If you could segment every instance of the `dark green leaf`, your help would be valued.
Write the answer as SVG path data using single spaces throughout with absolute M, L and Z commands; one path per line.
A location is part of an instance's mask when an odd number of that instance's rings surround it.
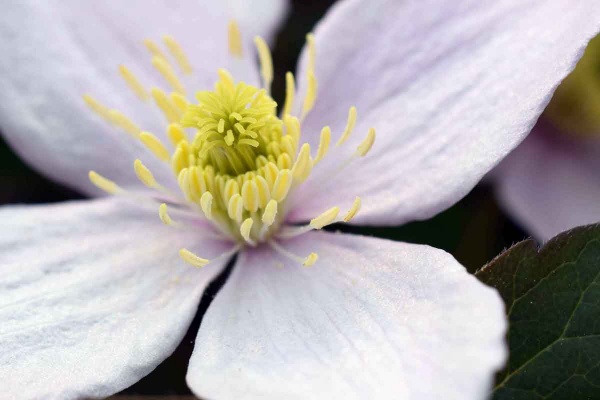
M 600 224 L 572 229 L 550 240 L 539 252 L 534 240 L 526 240 L 513 246 L 476 273 L 481 281 L 498 289 L 506 305 L 510 324 L 508 339 L 510 354 L 506 368 L 498 374 L 493 396 L 495 400 L 546 399 L 600 399 Z

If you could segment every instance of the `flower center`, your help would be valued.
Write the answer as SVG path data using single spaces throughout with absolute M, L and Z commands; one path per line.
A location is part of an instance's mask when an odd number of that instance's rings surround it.
M 233 240 L 242 245 L 254 246 L 265 241 L 277 252 L 309 266 L 318 259 L 314 252 L 303 258 L 290 253 L 278 242 L 333 223 L 350 221 L 359 210 L 361 202 L 358 197 L 343 217 L 339 217 L 339 207 L 333 207 L 312 219 L 306 226 L 290 226 L 285 224 L 286 205 L 291 193 L 308 178 L 312 170 L 328 154 L 332 131 L 326 126 L 321 130 L 319 146 L 313 159 L 309 143 L 301 144 L 301 122 L 311 110 L 316 100 L 317 84 L 314 74 L 315 52 L 313 36 L 307 35 L 309 59 L 306 78 L 307 86 L 299 118 L 292 115 L 295 92 L 295 80 L 291 73 L 286 73 L 286 97 L 281 116 L 276 115 L 277 105 L 270 95 L 273 68 L 269 49 L 262 38 L 254 38 L 261 65 L 263 89 L 235 80 L 226 70 L 221 69 L 213 91 L 197 91 L 195 105 L 187 100 L 185 88 L 169 59 L 157 44 L 149 40 L 144 42 L 152 55 L 152 64 L 174 91 L 169 95 L 157 88 L 147 91 L 134 74 L 123 65 L 118 70 L 132 91 L 143 101 L 153 100 L 168 122 L 167 136 L 173 147 L 171 152 L 158 136 L 140 129 L 137 124 L 117 110 L 109 109 L 88 95 L 83 97 L 89 107 L 108 122 L 139 140 L 160 160 L 170 164 L 184 199 L 157 182 L 150 170 L 138 158 L 134 163 L 135 173 L 144 185 L 160 193 L 149 201 L 159 201 L 158 214 L 163 223 L 176 227 L 182 225 L 170 215 L 199 218 L 198 212 L 215 225 L 217 238 Z M 163 38 L 172 58 L 184 75 L 193 71 L 180 45 L 169 36 Z M 112 194 L 128 194 L 123 188 L 91 170 L 89 176 L 93 184 Z M 238 27 L 233 21 L 229 27 L 229 48 L 232 57 L 242 57 L 242 43 Z M 366 156 L 374 142 L 376 132 L 371 128 L 352 157 L 341 165 L 346 167 L 353 158 Z M 356 109 L 351 107 L 346 127 L 335 146 L 341 146 L 352 133 L 356 119 Z M 210 262 L 182 248 L 179 253 L 185 261 L 195 266 L 202 266 Z M 171 215 L 167 203 L 172 205 Z

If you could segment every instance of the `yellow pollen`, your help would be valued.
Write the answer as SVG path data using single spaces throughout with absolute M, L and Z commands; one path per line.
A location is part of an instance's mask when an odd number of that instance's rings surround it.
M 134 168 L 136 175 L 141 182 L 146 186 L 150 188 L 156 188 L 158 185 L 153 175 L 147 167 L 137 158 L 134 163 Z
M 168 161 L 170 158 L 170 154 L 162 142 L 154 135 L 148 132 L 142 132 L 140 135 L 140 139 L 145 146 L 159 159 L 162 161 Z
M 342 135 L 336 144 L 336 146 L 339 146 L 343 144 L 350 136 L 354 128 L 357 116 L 357 111 L 356 109 L 353 105 L 349 110 L 349 112 L 346 126 L 344 131 Z
M 290 114 L 292 110 L 295 97 L 295 84 L 294 75 L 290 72 L 286 72 L 286 94 L 284 106 L 282 114 L 284 118 Z
M 182 48 L 176 40 L 172 37 L 167 35 L 163 37 L 163 41 L 171 54 L 176 61 L 179 67 L 184 74 L 192 74 L 193 70 L 185 53 Z
M 374 128 L 370 128 L 366 137 L 357 148 L 357 154 L 362 157 L 366 155 L 370 150 L 375 140 L 376 133 Z
M 316 262 L 318 260 L 318 256 L 317 254 L 313 252 L 314 253 L 310 253 L 310 255 L 306 257 L 303 263 L 303 266 L 308 267 L 313 266 Z
M 229 50 L 230 54 L 236 57 L 241 58 L 243 55 L 242 39 L 240 30 L 238 25 L 235 20 L 230 20 L 228 27 L 228 34 Z
M 267 91 L 270 92 L 270 89 L 273 78 L 273 70 L 272 57 L 268 46 L 265 41 L 261 37 L 257 36 L 254 40 L 259 56 L 261 67 L 261 75 L 263 79 L 263 84 Z
M 168 215 L 167 206 L 164 202 L 159 207 L 159 217 L 164 224 L 167 225 L 173 225 L 174 223 L 170 216 Z
M 95 186 L 104 191 L 110 194 L 115 194 L 123 190 L 114 182 L 102 176 L 94 171 L 89 171 L 88 176 L 90 180 Z
M 160 57 L 153 57 L 152 61 L 152 65 L 160 72 L 163 77 L 169 84 L 174 90 L 182 94 L 185 94 L 185 90 L 181 82 L 173 69 L 166 60 Z
M 339 212 L 339 207 L 332 207 L 310 221 L 310 226 L 315 229 L 320 229 L 327 225 L 328 225 L 335 221 Z
M 150 96 L 146 90 L 133 73 L 127 68 L 122 64 L 119 68 L 119 72 L 129 87 L 140 100 L 144 101 L 149 100 Z
M 182 248 L 179 252 L 180 256 L 184 261 L 193 266 L 198 268 L 203 267 L 209 263 L 210 261 L 207 259 L 202 258 L 196 255 L 190 251 L 184 248 Z

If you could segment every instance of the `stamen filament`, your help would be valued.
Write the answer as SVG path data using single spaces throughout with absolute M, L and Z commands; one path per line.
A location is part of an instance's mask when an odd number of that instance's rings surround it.
M 174 90 L 182 94 L 185 94 L 185 90 L 181 82 L 173 69 L 164 58 L 158 57 L 153 57 L 152 61 L 152 65 L 160 72 L 163 77 L 169 84 Z
M 167 47 L 169 51 L 178 64 L 179 67 L 183 73 L 187 75 L 192 74 L 193 70 L 185 53 L 182 48 L 176 40 L 172 37 L 167 35 L 163 37 L 163 41 Z
M 290 72 L 286 72 L 286 95 L 282 114 L 284 118 L 290 114 L 292 110 L 295 97 L 295 84 L 294 75 Z
M 364 157 L 370 150 L 375 140 L 376 133 L 374 128 L 370 128 L 366 137 L 357 148 L 357 153 L 360 157 Z
M 88 176 L 90 180 L 95 186 L 104 191 L 110 194 L 115 194 L 124 190 L 114 182 L 106 178 L 94 171 L 89 171 Z
M 200 257 L 188 250 L 184 248 L 182 248 L 179 252 L 180 256 L 184 261 L 193 266 L 199 268 L 203 267 L 208 264 L 210 260 L 203 258 Z
M 343 144 L 350 136 L 354 128 L 357 116 L 357 112 L 356 107 L 352 106 L 349 110 L 347 122 L 345 129 L 342 135 L 336 144 L 336 146 L 339 146 Z
M 140 100 L 144 101 L 149 100 L 150 96 L 144 87 L 139 81 L 133 73 L 124 65 L 119 65 L 119 72 L 129 87 Z
M 159 217 L 164 224 L 170 226 L 174 224 L 174 223 L 171 217 L 169 216 L 167 208 L 167 204 L 163 203 L 159 206 Z
M 136 159 L 134 163 L 134 168 L 136 175 L 141 182 L 146 186 L 150 188 L 158 188 L 159 186 L 156 180 L 150 170 L 143 164 L 141 160 Z
M 272 57 L 268 46 L 262 37 L 256 36 L 254 40 L 259 56 L 261 67 L 261 75 L 263 79 L 263 85 L 269 94 L 273 78 L 273 70 Z
M 279 244 L 274 240 L 270 240 L 266 243 L 271 247 L 278 253 L 283 256 L 293 261 L 306 267 L 312 266 L 317 261 L 318 257 L 317 253 L 312 252 L 306 257 L 301 257 L 287 250 Z
M 148 132 L 142 132 L 140 135 L 140 139 L 145 146 L 159 159 L 162 161 L 169 161 L 170 157 L 170 153 L 169 152 L 161 141 L 154 135 Z
M 166 61 L 168 59 L 167 58 L 164 52 L 160 49 L 158 45 L 151 40 L 149 39 L 144 39 L 144 44 L 149 51 L 153 57 L 159 57 Z
M 316 157 L 313 162 L 313 166 L 315 165 L 323 159 L 328 151 L 331 139 L 331 129 L 327 126 L 322 129 L 321 133 L 319 146 L 318 148 Z

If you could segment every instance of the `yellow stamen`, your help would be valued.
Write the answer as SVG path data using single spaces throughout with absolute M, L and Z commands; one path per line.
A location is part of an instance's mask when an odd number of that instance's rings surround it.
M 163 203 L 159 206 L 159 217 L 164 224 L 167 225 L 173 225 L 174 223 L 172 219 L 168 214 L 167 208 L 167 204 Z
M 153 175 L 149 169 L 137 158 L 134 163 L 134 169 L 137 176 L 140 181 L 146 186 L 150 188 L 156 188 L 158 185 Z
M 316 157 L 313 162 L 313 166 L 322 160 L 328 151 L 331 139 L 331 129 L 327 126 L 322 129 L 321 133 L 319 146 L 318 148 Z
M 168 127 L 167 134 L 173 146 L 177 146 L 181 141 L 187 141 L 187 136 L 185 132 L 179 124 L 173 123 L 175 124 L 170 124 Z
M 112 122 L 110 114 L 110 110 L 97 101 L 89 95 L 84 95 L 83 98 L 86 104 L 89 108 L 107 121 Z
M 308 71 L 314 73 L 315 69 L 316 59 L 316 50 L 314 38 L 314 34 L 310 33 L 306 35 L 306 42 L 308 53 Z
M 240 194 L 236 193 L 230 199 L 228 203 L 228 214 L 230 218 L 240 223 L 242 222 L 243 212 L 243 202 L 242 198 Z
M 178 123 L 180 118 L 179 119 L 179 115 L 174 107 L 170 102 L 166 94 L 161 90 L 157 88 L 152 88 L 151 91 L 152 96 L 156 104 L 160 109 L 169 123 Z
M 192 74 L 193 70 L 185 53 L 182 48 L 176 40 L 172 37 L 167 35 L 162 38 L 169 51 L 178 64 L 179 67 L 184 74 Z
M 259 205 L 258 186 L 254 180 L 248 180 L 243 184 L 241 192 L 242 197 L 244 206 L 245 209 L 251 212 L 257 212 Z
M 357 111 L 355 107 L 353 105 L 349 110 L 347 122 L 345 129 L 342 135 L 336 144 L 336 146 L 339 146 L 343 144 L 350 136 L 354 128 L 356 120 L 357 115 Z
M 145 146 L 159 159 L 162 161 L 168 161 L 170 158 L 170 154 L 162 142 L 154 135 L 148 132 L 142 132 L 140 135 L 140 139 Z
M 317 81 L 313 73 L 308 73 L 307 78 L 307 89 L 304 100 L 302 112 L 302 119 L 311 111 L 314 106 L 316 100 L 317 94 Z
M 230 54 L 236 57 L 241 58 L 243 55 L 242 39 L 240 30 L 238 25 L 235 20 L 230 20 L 228 27 L 228 34 L 229 50 Z
M 290 72 L 286 72 L 286 94 L 284 106 L 282 114 L 284 118 L 291 113 L 295 97 L 295 84 L 294 75 Z
M 185 94 L 185 90 L 181 82 L 173 69 L 166 60 L 160 57 L 153 57 L 152 61 L 152 65 L 160 72 L 163 77 L 169 84 L 174 90 L 182 94 Z
M 339 212 L 339 207 L 332 207 L 310 221 L 310 226 L 315 229 L 320 229 L 327 225 L 331 224 L 336 218 Z
M 318 259 L 318 255 L 316 253 L 312 252 L 309 256 L 306 257 L 303 263 L 303 266 L 308 267 L 309 267 L 315 264 Z
M 174 92 L 170 94 L 170 98 L 173 104 L 182 115 L 186 110 L 189 105 L 189 103 L 185 97 L 185 96 L 184 96 L 178 93 Z
M 212 218 L 212 205 L 213 197 L 211 193 L 209 192 L 205 192 L 201 197 L 200 202 L 201 208 L 207 219 L 211 220 Z
M 149 39 L 144 39 L 144 44 L 149 51 L 152 55 L 154 57 L 159 57 L 166 61 L 168 59 L 167 58 L 164 52 L 160 49 L 158 45 L 151 40 Z
M 199 257 L 190 251 L 184 248 L 182 248 L 179 252 L 180 256 L 184 261 L 193 266 L 198 268 L 203 267 L 209 263 L 210 261 L 206 259 Z
M 137 138 L 142 130 L 138 126 L 127 117 L 120 112 L 116 110 L 109 110 L 109 117 L 111 122 L 126 132 L 133 136 Z
M 375 140 L 376 133 L 374 128 L 370 128 L 368 132 L 367 136 L 363 141 L 357 148 L 357 154 L 362 157 L 366 155 L 370 150 Z
M 271 196 L 275 201 L 279 202 L 283 201 L 286 197 L 288 193 L 291 186 L 293 180 L 291 171 L 286 169 L 280 171 L 275 181 L 271 192 Z
M 129 87 L 140 100 L 144 101 L 148 100 L 150 96 L 146 90 L 136 77 L 128 68 L 123 65 L 119 65 L 119 72 Z
M 276 200 L 271 199 L 268 203 L 262 216 L 262 222 L 267 226 L 271 226 L 274 222 L 277 214 L 278 208 L 278 204 Z
M 88 177 L 93 184 L 100 189 L 110 194 L 115 194 L 123 190 L 114 182 L 102 176 L 94 171 L 89 171 Z
M 352 206 L 343 219 L 344 222 L 348 222 L 357 214 L 360 209 L 361 205 L 361 201 L 360 197 L 356 197 L 354 201 Z
M 312 161 L 310 155 L 310 144 L 306 143 L 302 145 L 302 146 L 295 163 L 292 169 L 293 179 L 301 183 L 305 181 L 310 174 L 312 167 Z
M 254 220 L 252 218 L 248 218 L 241 224 L 240 229 L 240 233 L 246 242 L 251 242 L 250 235 Z
M 256 36 L 254 40 L 259 56 L 261 67 L 261 75 L 263 79 L 263 85 L 267 92 L 270 92 L 270 89 L 273 78 L 273 70 L 272 57 L 268 46 L 264 40 L 260 37 Z

